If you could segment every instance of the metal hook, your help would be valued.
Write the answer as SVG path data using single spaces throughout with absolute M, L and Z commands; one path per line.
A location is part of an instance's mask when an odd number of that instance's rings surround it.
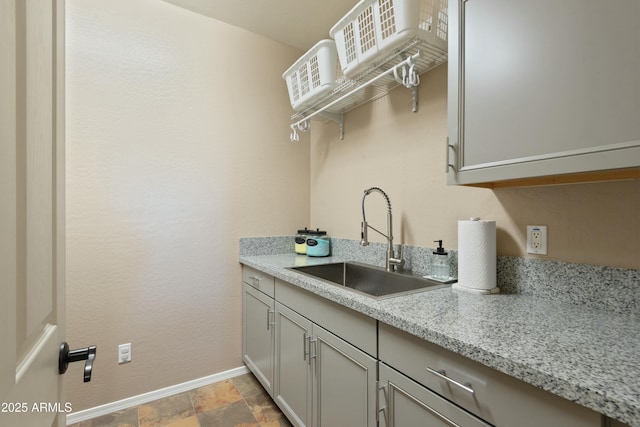
M 394 80 L 400 84 L 404 84 L 403 77 L 399 76 L 398 71 L 399 67 L 403 69 L 403 75 L 404 73 L 404 66 L 400 67 L 401 66 L 395 66 L 393 69 Z
M 406 87 L 414 87 L 419 85 L 420 81 L 419 76 L 415 70 L 415 65 L 416 64 L 412 63 L 409 69 L 408 82 L 409 85 Z
M 304 120 L 306 121 L 299 122 L 297 125 L 298 129 L 301 131 L 305 132 L 305 131 L 309 130 L 310 126 L 309 120 Z
M 291 125 L 290 141 L 293 142 L 299 142 L 299 136 L 296 130 L 294 125 Z

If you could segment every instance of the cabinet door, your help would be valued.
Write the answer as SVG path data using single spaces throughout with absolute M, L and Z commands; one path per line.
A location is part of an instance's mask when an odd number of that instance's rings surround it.
M 243 331 L 242 344 L 243 360 L 269 394 L 273 397 L 274 361 L 274 345 L 275 329 L 273 325 L 274 313 L 274 299 L 248 285 L 243 282 Z
M 288 419 L 297 427 L 311 426 L 311 399 L 312 395 L 311 380 L 312 382 L 310 353 L 312 322 L 283 305 L 276 302 L 276 354 L 275 358 L 276 368 L 276 375 L 274 399 Z
M 454 147 L 448 153 L 457 160 L 449 173 L 449 184 L 461 184 L 635 167 L 640 167 L 640 5 L 637 0 L 542 0 L 532 1 L 490 0 L 456 0 L 449 3 L 451 20 L 449 47 L 449 143 Z
M 431 391 L 394 370 L 383 363 L 379 363 L 380 383 L 382 387 L 380 391 L 383 409 L 381 410 L 380 427 L 413 427 L 418 426 L 441 427 L 491 427 L 486 423 Z
M 376 427 L 375 393 L 376 389 L 376 360 L 370 356 L 317 325 L 314 325 L 313 335 L 312 356 L 314 360 L 314 414 L 315 426 L 322 427 L 348 426 L 353 427 Z

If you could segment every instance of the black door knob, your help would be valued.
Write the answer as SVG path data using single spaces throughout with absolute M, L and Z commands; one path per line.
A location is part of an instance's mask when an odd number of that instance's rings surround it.
M 89 382 L 91 378 L 93 363 L 96 356 L 96 346 L 91 346 L 84 348 L 73 350 L 69 350 L 69 346 L 67 342 L 63 342 L 60 344 L 59 363 L 59 374 L 64 374 L 68 367 L 69 363 L 86 360 L 84 371 L 84 382 Z

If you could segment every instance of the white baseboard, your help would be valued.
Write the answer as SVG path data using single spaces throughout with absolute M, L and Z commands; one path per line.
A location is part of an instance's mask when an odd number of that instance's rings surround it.
M 145 403 L 204 386 L 241 375 L 248 373 L 249 371 L 245 365 L 237 368 L 182 383 L 113 402 L 76 412 L 71 413 L 67 415 L 66 420 L 67 425 L 73 424 L 132 407 L 140 405 Z

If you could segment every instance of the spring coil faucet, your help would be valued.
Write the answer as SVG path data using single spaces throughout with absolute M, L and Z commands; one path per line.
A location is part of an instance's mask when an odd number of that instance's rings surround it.
M 397 259 L 394 253 L 393 244 L 392 221 L 392 211 L 390 199 L 386 193 L 379 187 L 372 187 L 365 190 L 362 199 L 362 211 L 361 234 L 361 245 L 366 246 L 369 244 L 368 239 L 368 228 L 370 228 L 387 239 L 387 247 L 385 265 L 386 270 L 390 272 L 395 271 L 398 267 L 404 265 L 401 253 Z M 385 198 L 387 205 L 387 234 L 385 234 L 368 224 L 366 220 L 365 205 L 365 200 L 367 196 L 375 191 L 380 194 Z

